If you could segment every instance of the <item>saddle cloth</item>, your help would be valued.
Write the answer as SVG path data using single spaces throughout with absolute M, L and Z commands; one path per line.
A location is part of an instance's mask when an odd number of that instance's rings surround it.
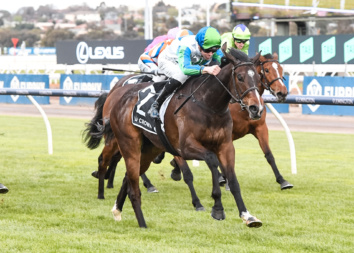
M 152 104 L 155 100 L 157 98 L 158 94 L 162 89 L 165 84 L 161 82 L 157 82 L 159 83 L 154 83 L 143 89 L 138 92 L 138 100 L 136 104 L 133 109 L 132 116 L 132 124 L 149 132 L 157 135 L 156 128 L 156 120 L 150 117 L 148 113 L 150 109 Z M 164 132 L 164 127 L 163 122 L 165 112 L 169 102 L 173 94 L 171 94 L 164 102 L 161 107 L 159 113 L 161 121 L 161 128 Z

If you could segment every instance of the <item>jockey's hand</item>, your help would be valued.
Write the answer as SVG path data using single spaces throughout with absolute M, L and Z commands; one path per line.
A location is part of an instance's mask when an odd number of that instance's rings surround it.
M 156 76 L 159 75 L 158 69 L 155 69 L 150 71 L 151 74 Z
M 218 65 L 214 65 L 212 66 L 205 66 L 202 72 L 203 74 L 206 73 L 213 75 L 215 75 L 219 74 L 219 73 L 221 69 Z

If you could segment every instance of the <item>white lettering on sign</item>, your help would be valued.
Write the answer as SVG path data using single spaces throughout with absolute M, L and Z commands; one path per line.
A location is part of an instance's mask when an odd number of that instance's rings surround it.
M 325 86 L 324 89 L 324 95 L 327 96 L 345 97 L 353 97 L 354 95 L 354 87 L 350 87 L 336 86 L 337 87 L 331 86 Z
M 89 59 L 94 59 L 92 60 L 101 59 L 123 59 L 125 55 L 124 52 L 124 46 L 112 47 L 111 46 L 105 47 L 100 46 L 96 47 L 89 47 L 87 43 L 85 42 L 79 42 L 76 48 L 76 56 L 79 63 L 83 64 L 87 63 Z

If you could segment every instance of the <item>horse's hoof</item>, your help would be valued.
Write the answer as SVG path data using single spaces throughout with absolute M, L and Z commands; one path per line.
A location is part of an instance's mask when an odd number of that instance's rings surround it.
M 248 227 L 258 228 L 262 226 L 262 222 L 254 216 L 252 216 L 248 211 L 246 212 L 242 212 L 241 218 L 243 221 L 247 226 Z
M 147 188 L 147 192 L 150 193 L 158 193 L 159 192 L 154 186 L 150 186 L 152 187 Z
M 228 183 L 225 184 L 225 189 L 226 191 L 230 191 L 230 188 Z
M 153 163 L 158 164 L 160 164 L 164 158 L 164 156 L 160 157 L 160 155 L 159 155 L 153 159 Z
M 198 206 L 200 207 L 196 207 L 195 210 L 198 211 L 206 211 L 204 207 L 202 206 Z
M 219 179 L 219 184 L 220 186 L 224 186 L 226 183 L 226 179 L 221 175 L 220 174 L 218 181 Z
M 121 211 L 115 208 L 115 205 L 112 210 L 113 217 L 115 221 L 121 221 L 122 217 L 121 215 Z
M 170 161 L 170 165 L 175 168 L 178 167 L 174 159 L 173 159 Z
M 102 195 L 98 195 L 98 197 L 96 198 L 100 199 L 104 199 L 106 198 Z
M 292 187 L 294 186 L 287 181 L 283 181 L 285 182 L 281 183 L 281 190 L 284 190 L 294 188 Z
M 171 174 L 171 178 L 175 181 L 180 181 L 182 178 L 181 173 L 176 173 L 172 170 Z
M 98 179 L 98 171 L 93 171 L 91 174 L 92 176 Z
M 106 187 L 107 188 L 114 188 L 113 185 L 114 184 L 110 184 L 108 183 Z
M 255 217 L 251 217 L 245 222 L 247 226 L 247 227 L 254 228 L 258 228 L 262 226 L 262 222 L 258 219 Z
M 212 209 L 211 216 L 216 220 L 224 220 L 226 217 L 224 210 L 215 210 L 213 207 Z

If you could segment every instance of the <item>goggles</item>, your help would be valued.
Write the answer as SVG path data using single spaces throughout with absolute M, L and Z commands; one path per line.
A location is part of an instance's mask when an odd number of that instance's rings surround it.
M 202 47 L 202 50 L 206 53 L 210 53 L 210 52 L 214 53 L 221 47 L 215 46 L 207 49 L 203 49 Z
M 238 43 L 243 43 L 244 44 L 248 42 L 250 40 L 243 40 L 234 38 L 235 42 Z

